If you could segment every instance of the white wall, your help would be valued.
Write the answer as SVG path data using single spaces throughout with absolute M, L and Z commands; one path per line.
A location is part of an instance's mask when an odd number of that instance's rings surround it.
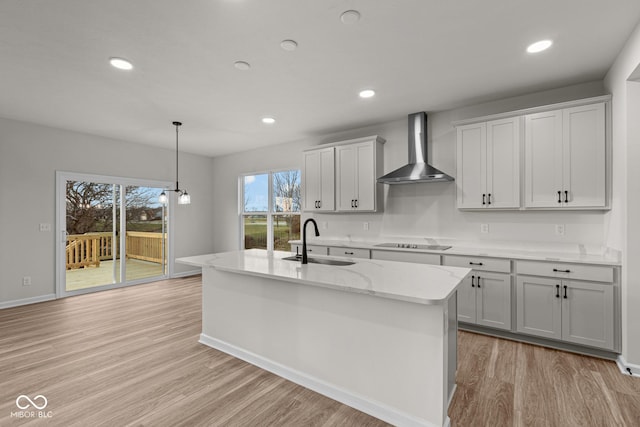
M 640 282 L 639 278 L 640 266 L 637 261 L 640 257 L 640 227 L 638 221 L 640 217 L 640 192 L 638 186 L 640 179 L 640 171 L 638 167 L 640 160 L 640 132 L 638 128 L 638 117 L 640 117 L 640 91 L 637 83 L 627 81 L 633 77 L 638 77 L 637 72 L 640 62 L 640 25 L 637 26 L 604 79 L 606 90 L 613 95 L 612 129 L 613 133 L 613 170 L 614 194 L 612 210 L 607 219 L 607 244 L 621 250 L 623 255 L 622 284 L 622 313 L 623 357 L 631 364 L 636 365 L 640 370 L 640 335 L 637 330 L 640 320 Z
M 411 185 L 385 186 L 385 212 L 376 214 L 312 214 L 320 223 L 326 223 L 328 228 L 320 230 L 322 237 L 366 239 L 382 236 L 438 237 L 485 241 L 487 245 L 500 241 L 509 241 L 515 245 L 525 242 L 544 246 L 550 243 L 575 246 L 579 243 L 598 247 L 604 244 L 605 213 L 598 212 L 461 212 L 455 208 L 455 183 L 424 183 Z M 394 121 L 359 129 L 311 138 L 307 141 L 222 157 L 214 159 L 215 199 L 223 202 L 215 206 L 215 250 L 232 250 L 239 248 L 238 229 L 239 225 L 237 203 L 237 178 L 241 173 L 291 167 L 302 168 L 302 149 L 324 143 L 377 134 L 387 139 L 384 149 L 385 173 L 405 164 L 407 160 L 407 118 L 403 117 Z M 497 101 L 428 115 L 429 151 L 430 163 L 455 177 L 455 129 L 451 126 L 452 121 L 569 100 L 601 95 L 605 92 L 601 81 L 584 84 Z M 554 224 L 565 224 L 565 235 L 561 237 L 555 234 Z M 480 234 L 480 223 L 489 223 L 490 234 Z M 369 231 L 363 231 L 365 220 L 370 226 Z
M 167 181 L 175 181 L 175 151 L 161 149 L 16 121 L 0 119 L 0 270 L 2 274 L 0 284 L 0 304 L 55 293 L 55 250 L 54 241 L 55 219 L 55 174 L 56 170 Z M 176 207 L 175 214 L 175 256 L 184 256 L 212 252 L 212 216 L 213 198 L 210 184 L 213 180 L 212 158 L 181 154 L 180 181 L 192 196 L 192 205 Z M 39 223 L 52 224 L 52 232 L 39 232 Z M 32 276 L 32 286 L 22 286 L 22 276 Z M 176 273 L 190 269 L 186 266 L 176 265 Z M 167 138 L 172 138 L 171 128 L 167 128 Z

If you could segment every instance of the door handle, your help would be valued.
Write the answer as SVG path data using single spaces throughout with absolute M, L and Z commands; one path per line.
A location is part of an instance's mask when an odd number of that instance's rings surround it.
M 354 252 L 349 252 L 345 251 L 344 254 L 347 255 L 354 255 Z
M 318 208 L 321 208 L 321 200 L 319 200 L 318 203 Z
M 475 280 L 475 276 L 472 276 L 471 285 L 473 287 L 475 287 L 474 280 Z
M 560 270 L 555 268 L 552 270 L 555 272 L 569 273 L 572 272 L 568 269 L 564 270 Z
M 563 298 L 565 299 L 569 298 L 567 296 L 567 285 L 564 285 L 564 294 Z
M 355 208 L 358 208 L 358 199 L 355 199 Z
M 477 276 L 477 283 L 476 281 L 477 288 L 478 288 L 482 287 L 480 285 L 481 277 L 479 276 Z
M 558 197 L 557 203 L 558 201 L 558 203 L 562 203 L 561 198 L 561 191 L 557 191 Z
M 484 264 L 481 262 L 478 263 L 474 262 L 469 262 L 470 265 L 474 265 L 481 266 Z
M 482 205 L 486 205 L 486 200 L 485 202 L 486 196 L 487 195 L 483 193 L 482 198 Z
M 491 205 L 491 193 L 488 193 L 488 205 Z
M 351 202 L 351 207 L 354 208 L 354 199 L 352 199 Z
M 560 298 L 560 285 L 558 284 L 554 285 L 556 286 L 556 293 L 555 297 L 558 298 Z
M 564 202 L 567 203 L 569 202 L 568 197 L 568 191 L 566 190 L 564 191 L 565 195 L 565 199 Z

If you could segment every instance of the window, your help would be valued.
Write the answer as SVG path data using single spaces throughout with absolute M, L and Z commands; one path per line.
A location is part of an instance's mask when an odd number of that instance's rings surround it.
M 256 248 L 271 250 L 289 250 L 289 240 L 300 239 L 300 170 L 287 170 L 255 174 L 244 175 L 240 177 L 240 198 L 241 234 L 242 248 L 247 249 Z

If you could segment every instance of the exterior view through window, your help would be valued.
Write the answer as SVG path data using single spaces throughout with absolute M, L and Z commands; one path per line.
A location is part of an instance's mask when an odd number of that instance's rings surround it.
M 66 180 L 66 196 L 65 291 L 69 292 L 85 289 L 149 278 L 167 275 L 167 225 L 166 208 L 157 201 L 162 188 L 84 181 Z M 121 240 L 124 236 L 126 241 L 124 246 L 126 253 L 121 253 L 122 247 Z M 125 269 L 120 268 L 121 260 L 127 264 Z M 121 271 L 126 272 L 123 278 Z
M 288 240 L 300 239 L 300 170 L 288 170 L 240 176 L 240 203 L 242 243 L 245 249 L 257 248 L 271 250 L 283 250 L 288 251 L 290 247 Z

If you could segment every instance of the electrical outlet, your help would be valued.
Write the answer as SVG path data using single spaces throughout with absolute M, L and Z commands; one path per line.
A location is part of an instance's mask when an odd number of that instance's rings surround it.
M 481 228 L 480 229 L 481 233 L 485 234 L 489 233 L 489 224 L 481 224 Z
M 29 276 L 24 276 L 23 278 L 22 285 L 25 286 L 31 286 L 32 282 L 31 277 Z
M 39 231 L 42 232 L 50 232 L 51 230 L 51 224 L 45 223 L 40 223 L 39 226 Z
M 363 230 L 368 231 L 369 229 L 369 222 L 363 222 Z
M 555 234 L 559 236 L 563 236 L 565 233 L 565 225 L 563 224 L 556 224 L 555 227 Z

